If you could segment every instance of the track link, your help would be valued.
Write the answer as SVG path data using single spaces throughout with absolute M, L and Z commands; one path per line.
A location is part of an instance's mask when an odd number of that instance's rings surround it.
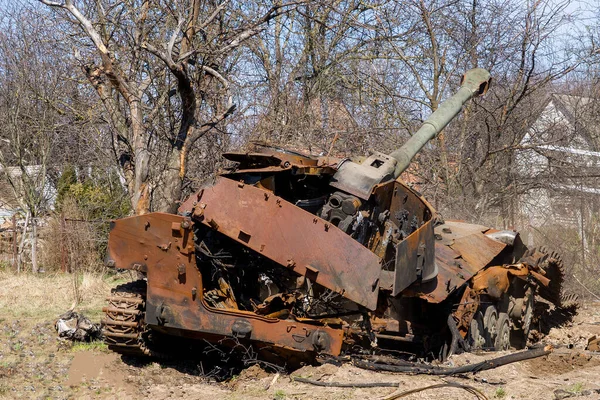
M 121 354 L 133 356 L 154 356 L 153 352 L 147 347 L 145 339 L 146 333 L 146 328 L 144 323 L 146 288 L 146 283 L 144 279 L 120 285 L 111 290 L 111 295 L 107 299 L 109 305 L 103 308 L 106 317 L 102 320 L 103 331 L 106 343 L 110 349 Z

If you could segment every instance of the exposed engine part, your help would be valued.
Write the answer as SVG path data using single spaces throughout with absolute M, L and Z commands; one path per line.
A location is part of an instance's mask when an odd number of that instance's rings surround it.
M 342 192 L 334 192 L 329 198 L 327 202 L 321 210 L 320 215 L 321 218 L 330 222 L 346 233 L 350 233 L 351 229 L 356 230 L 362 221 L 364 216 L 358 212 L 362 204 L 361 200 L 354 196 L 346 194 Z M 359 214 L 361 218 L 361 221 L 358 221 L 358 226 L 354 227 L 353 224 L 357 221 Z

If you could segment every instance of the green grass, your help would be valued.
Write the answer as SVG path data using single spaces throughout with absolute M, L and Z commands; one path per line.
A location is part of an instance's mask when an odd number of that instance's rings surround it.
M 501 387 L 499 388 L 497 388 L 495 393 L 495 397 L 501 399 L 505 397 L 506 395 L 507 394 L 505 389 Z
M 77 352 L 82 351 L 94 351 L 109 352 L 108 347 L 103 341 L 97 340 L 96 341 L 86 342 L 82 342 L 76 343 L 72 346 L 71 351 Z
M 105 280 L 111 287 L 115 287 L 121 284 L 127 283 L 131 280 L 129 275 L 121 274 L 117 274 L 119 275 L 106 275 Z
M 567 389 L 567 391 L 576 394 L 580 394 L 583 390 L 583 384 L 579 382 L 574 384 Z
M 284 400 L 288 397 L 287 396 L 284 390 L 279 389 L 275 391 L 274 396 L 274 400 Z

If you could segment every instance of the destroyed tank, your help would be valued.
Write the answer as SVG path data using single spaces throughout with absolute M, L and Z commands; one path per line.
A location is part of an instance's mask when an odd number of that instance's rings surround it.
M 477 68 L 464 74 L 460 89 L 430 116 L 404 146 L 390 154 L 373 153 L 362 161 L 311 156 L 284 149 L 260 145 L 256 151 L 223 154 L 236 165 L 219 175 L 180 205 L 177 214 L 153 213 L 116 220 L 111 224 L 106 265 L 119 269 L 137 271 L 143 279 L 114 288 L 104 310 L 103 328 L 107 345 L 118 353 L 158 357 L 166 351 L 164 344 L 182 341 L 204 345 L 252 348 L 260 355 L 292 365 L 294 361 L 361 353 L 397 354 L 400 350 L 440 359 L 459 351 L 477 349 L 500 350 L 524 346 L 532 326 L 537 301 L 559 308 L 574 300 L 562 295 L 563 267 L 557 254 L 526 248 L 517 232 L 443 219 L 423 197 L 399 178 L 414 156 L 456 116 L 467 101 L 486 92 L 490 82 L 489 72 Z

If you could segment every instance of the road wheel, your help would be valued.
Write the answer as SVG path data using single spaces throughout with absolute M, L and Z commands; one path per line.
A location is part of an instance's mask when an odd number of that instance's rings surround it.
M 469 332 L 469 343 L 472 349 L 482 349 L 485 345 L 484 329 L 483 318 L 482 313 L 478 311 L 475 315 L 471 321 Z
M 535 304 L 535 298 L 533 290 L 530 287 L 525 294 L 524 305 L 522 320 L 522 325 L 521 327 L 526 339 L 529 334 L 533 317 L 533 313 Z
M 513 320 L 515 326 L 511 334 L 511 345 L 517 349 L 521 349 L 526 347 L 531 328 L 535 303 L 535 298 L 533 290 L 530 287 L 526 292 L 522 301 L 521 319 Z
M 489 348 L 493 348 L 495 345 L 495 341 L 497 334 L 497 329 L 498 315 L 496 309 L 493 305 L 488 305 L 490 306 L 486 307 L 483 319 L 484 329 L 485 347 Z
M 502 350 L 506 350 L 510 348 L 510 338 L 511 330 L 510 325 L 509 318 L 508 314 L 504 313 L 500 313 L 498 316 L 497 325 L 497 335 L 495 341 L 494 348 L 498 351 Z

